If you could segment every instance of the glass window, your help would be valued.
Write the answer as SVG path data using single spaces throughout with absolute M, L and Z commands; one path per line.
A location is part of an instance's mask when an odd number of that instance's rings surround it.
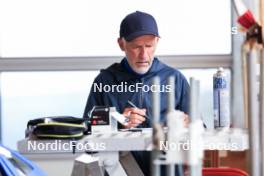
M 15 149 L 17 141 L 23 139 L 25 136 L 25 131 L 28 120 L 40 117 L 62 115 L 69 115 L 78 117 L 82 117 L 88 95 L 90 91 L 90 88 L 94 79 L 99 72 L 97 71 L 69 71 L 67 72 L 5 72 L 1 74 L 2 111 L 2 132 L 3 144 Z M 201 114 L 204 121 L 208 128 L 213 128 L 213 84 L 212 86 L 213 75 L 216 71 L 216 69 L 183 69 L 182 72 L 188 80 L 192 76 L 201 81 L 200 82 L 201 87 L 200 89 L 201 93 L 200 97 L 203 102 L 201 105 Z M 226 72 L 230 75 L 230 69 Z
M 16 141 L 23 139 L 25 136 L 25 131 L 28 120 L 41 117 L 63 115 L 68 115 L 78 117 L 82 117 L 90 88 L 95 77 L 100 72 L 96 71 L 81 72 L 7 72 L 1 74 L 2 110 L 2 134 L 3 144 L 16 149 Z
M 206 124 L 207 128 L 214 128 L 213 111 L 213 76 L 216 72 L 217 70 L 216 68 L 212 69 L 184 69 L 180 71 L 185 75 L 189 82 L 190 77 L 192 77 L 200 81 L 200 102 L 203 102 L 199 104 L 200 106 L 200 114 L 203 121 Z M 230 69 L 224 69 L 225 73 L 227 74 L 227 78 L 229 83 L 228 87 L 230 93 L 230 81 L 231 75 Z
M 124 16 L 137 10 L 144 11 L 152 14 L 157 19 L 161 37 L 157 53 L 158 55 L 209 54 L 230 54 L 231 50 L 231 13 L 229 0 L 208 0 L 198 1 L 194 0 L 178 1 L 171 0 L 165 1 L 160 1 L 138 0 L 134 1 L 128 0 L 121 0 L 109 1 L 99 0 L 95 1 L 55 0 L 38 1 L 32 0 L 16 1 L 2 1 L 0 16 L 1 20 L 1 46 L 0 53 L 2 57 L 30 57 L 53 56 L 118 56 L 122 54 L 117 44 L 117 38 L 119 34 L 119 25 Z

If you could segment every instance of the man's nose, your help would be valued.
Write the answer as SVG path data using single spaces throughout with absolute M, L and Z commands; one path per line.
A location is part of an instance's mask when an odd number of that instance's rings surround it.
M 140 51 L 140 59 L 144 60 L 147 59 L 148 55 L 147 56 L 147 51 L 146 47 L 142 47 Z

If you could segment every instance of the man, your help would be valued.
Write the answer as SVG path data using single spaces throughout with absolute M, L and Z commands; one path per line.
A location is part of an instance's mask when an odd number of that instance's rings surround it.
M 159 89 L 161 96 L 161 123 L 165 122 L 165 117 L 168 105 L 167 104 L 167 94 L 170 89 L 166 81 L 169 76 L 175 76 L 175 108 L 188 114 L 188 108 L 189 86 L 184 76 L 179 71 L 164 64 L 156 58 L 154 56 L 155 51 L 160 37 L 159 36 L 157 24 L 154 18 L 149 14 L 137 11 L 126 16 L 121 23 L 120 28 L 120 36 L 118 39 L 118 43 L 121 50 L 125 52 L 125 57 L 120 63 L 116 63 L 101 71 L 99 75 L 95 78 L 87 103 L 84 114 L 85 118 L 94 105 L 101 105 L 115 107 L 121 113 L 129 119 L 129 124 L 122 128 L 141 127 L 151 127 L 151 124 L 149 120 L 144 117 L 146 115 L 151 118 L 152 107 L 151 98 L 152 77 L 159 76 L 161 81 Z M 140 153 L 135 151 L 134 156 L 139 164 L 145 175 L 149 175 L 150 173 L 148 168 L 150 167 L 149 163 L 143 160 L 150 155 L 145 152 Z M 113 90 L 107 91 L 98 91 L 98 86 L 102 86 L 111 85 Z M 127 103 L 129 101 L 133 102 L 138 108 L 132 107 Z M 116 88 L 121 85 L 123 91 L 121 91 Z

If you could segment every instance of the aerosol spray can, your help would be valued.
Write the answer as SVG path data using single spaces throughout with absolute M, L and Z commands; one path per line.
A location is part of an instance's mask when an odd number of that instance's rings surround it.
M 225 73 L 223 68 L 219 68 L 213 77 L 213 100 L 214 106 L 213 104 L 214 112 L 214 127 L 217 128 L 226 127 L 230 127 L 231 120 L 230 119 L 230 93 L 229 95 L 227 76 Z

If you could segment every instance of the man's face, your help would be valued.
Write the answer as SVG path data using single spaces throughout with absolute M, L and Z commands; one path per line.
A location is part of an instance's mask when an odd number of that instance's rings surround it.
M 125 39 L 121 38 L 118 39 L 118 42 L 121 49 L 125 52 L 126 56 L 127 59 L 130 66 L 136 73 L 143 74 L 147 72 L 150 68 L 152 64 L 154 56 L 154 55 L 158 41 L 159 38 L 155 36 L 151 35 L 145 35 L 138 37 L 129 42 L 125 41 Z

